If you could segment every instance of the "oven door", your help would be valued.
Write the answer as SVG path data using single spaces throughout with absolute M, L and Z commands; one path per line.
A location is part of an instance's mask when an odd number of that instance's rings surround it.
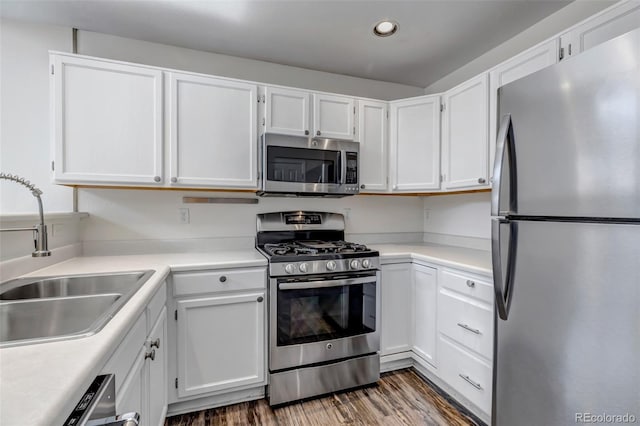
M 328 194 L 341 195 L 354 194 L 358 193 L 358 158 L 359 146 L 358 142 L 329 139 L 307 138 L 268 134 L 263 136 L 262 193 Z
M 270 334 L 269 339 L 270 353 L 269 364 L 271 372 L 279 370 L 373 353 L 379 351 L 379 272 L 375 271 L 364 274 L 359 274 L 307 277 L 298 279 L 274 278 L 270 279 Z

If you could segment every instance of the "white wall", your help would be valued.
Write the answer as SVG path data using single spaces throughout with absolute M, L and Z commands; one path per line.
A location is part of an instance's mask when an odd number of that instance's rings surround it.
M 28 179 L 43 191 L 42 196 L 45 212 L 60 211 L 70 211 L 72 207 L 72 189 L 50 184 L 50 158 L 48 50 L 53 49 L 67 51 L 71 50 L 71 30 L 60 27 L 19 23 L 1 20 L 0 28 L 0 171 L 19 175 Z M 9 213 L 37 213 L 37 202 L 28 190 L 15 183 L 0 179 L 0 214 Z
M 576 0 L 553 14 L 540 21 L 514 37 L 494 48 L 427 87 L 425 93 L 430 94 L 443 92 L 491 68 L 525 50 L 563 31 L 596 13 L 616 3 L 618 1 L 602 0 Z
M 78 31 L 78 53 L 88 55 L 196 72 L 273 84 L 386 100 L 423 95 L 423 88 L 325 72 L 218 54 L 98 33 L 85 31 Z
M 426 241 L 436 241 L 438 235 L 454 236 L 475 239 L 480 239 L 487 243 L 491 236 L 490 217 L 490 193 L 473 193 L 467 194 L 424 197 L 424 229 Z M 441 238 L 440 242 L 447 242 Z
M 182 204 L 182 197 L 186 195 L 204 197 L 233 197 L 256 198 L 249 195 L 204 192 L 192 193 L 177 191 L 149 191 L 94 189 L 82 189 L 79 194 L 80 211 L 90 211 L 90 217 L 83 220 L 83 240 L 90 254 L 100 253 L 103 242 L 128 241 L 226 238 L 232 247 L 252 246 L 256 231 L 256 213 L 295 210 L 328 211 L 346 214 L 346 233 L 370 240 L 370 234 L 381 234 L 374 239 L 386 241 L 393 240 L 399 234 L 406 234 L 414 240 L 422 238 L 423 221 L 422 216 L 423 200 L 419 197 L 400 197 L 358 196 L 339 199 L 317 198 L 259 198 L 259 204 Z M 179 224 L 178 208 L 188 208 L 190 212 L 190 224 Z

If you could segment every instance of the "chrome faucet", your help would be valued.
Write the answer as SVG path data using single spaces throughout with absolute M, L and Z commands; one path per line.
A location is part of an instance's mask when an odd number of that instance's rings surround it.
M 16 182 L 24 186 L 30 190 L 33 196 L 37 198 L 39 210 L 40 223 L 32 227 L 22 228 L 14 228 L 0 229 L 0 232 L 13 231 L 34 231 L 34 238 L 35 250 L 32 254 L 33 257 L 44 257 L 52 255 L 48 248 L 47 227 L 44 222 L 43 206 L 41 198 L 42 191 L 29 181 L 21 177 L 0 172 L 0 179 L 4 179 Z

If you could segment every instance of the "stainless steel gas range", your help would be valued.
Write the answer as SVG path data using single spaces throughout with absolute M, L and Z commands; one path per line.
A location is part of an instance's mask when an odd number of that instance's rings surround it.
M 376 382 L 379 378 L 380 279 L 379 264 L 379 253 L 359 244 L 344 242 L 344 216 L 333 213 L 295 211 L 258 214 L 256 246 L 269 259 L 269 374 L 268 395 L 270 406 Z

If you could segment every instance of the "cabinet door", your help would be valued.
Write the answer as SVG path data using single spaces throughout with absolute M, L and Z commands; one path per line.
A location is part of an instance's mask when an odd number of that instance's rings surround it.
M 488 85 L 488 75 L 484 73 L 445 93 L 443 100 L 444 105 L 443 126 L 443 162 L 444 186 L 448 189 L 455 189 L 488 186 L 488 126 L 489 116 Z
M 170 73 L 170 173 L 172 185 L 257 189 L 257 115 L 257 86 L 250 84 L 219 79 L 178 73 Z
M 411 341 L 413 300 L 412 296 L 413 286 L 413 278 L 412 265 L 408 263 L 399 264 L 383 265 L 381 275 L 381 355 L 387 355 L 411 350 Z
M 314 104 L 314 130 L 313 135 L 328 138 L 333 138 L 349 140 L 353 140 L 355 133 L 354 116 L 355 118 L 355 100 L 349 97 L 319 94 L 313 94 Z
M 306 136 L 310 134 L 309 105 L 310 93 L 303 91 L 270 87 L 266 87 L 265 92 L 265 132 L 297 136 Z
M 498 108 L 498 89 L 502 86 L 526 76 L 556 63 L 558 59 L 558 53 L 559 43 L 558 39 L 554 39 L 526 51 L 494 68 L 489 74 L 490 83 L 489 84 L 490 91 L 489 96 L 489 173 L 491 182 L 493 174 L 493 167 L 495 155 L 497 132 L 500 118 Z
M 265 347 L 264 342 L 265 313 L 264 292 L 255 292 L 236 295 L 208 297 L 177 301 L 178 321 L 177 319 L 178 397 L 198 395 L 246 385 L 263 383 L 265 379 L 264 364 Z
M 358 103 L 360 155 L 360 188 L 361 192 L 378 192 L 387 190 L 388 175 L 387 160 L 388 155 L 387 144 L 387 120 L 388 108 L 387 103 L 364 100 L 359 100 Z
M 561 36 L 561 45 L 563 58 L 574 56 L 601 43 L 638 28 L 640 28 L 640 2 L 636 1 L 623 1 L 595 15 Z
M 390 169 L 392 184 L 392 190 L 396 192 L 417 192 L 427 190 L 436 190 L 440 188 L 440 96 L 425 96 L 391 103 L 390 132 Z
M 143 346 L 137 355 L 133 365 L 117 394 L 116 399 L 116 410 L 118 414 L 133 412 L 139 413 L 143 424 L 147 424 L 148 407 L 147 388 L 146 384 L 147 380 L 147 374 L 145 354 L 147 353 L 147 349 Z
M 147 351 L 154 351 L 154 359 L 148 359 L 149 376 L 148 398 L 149 402 L 148 419 L 144 422 L 151 426 L 159 426 L 164 424 L 167 407 L 167 334 L 166 312 L 166 308 L 163 309 L 149 336 Z
M 413 349 L 414 353 L 437 368 L 436 360 L 437 316 L 437 286 L 436 269 L 419 265 L 414 265 L 413 271 L 414 275 L 414 312 Z
M 162 183 L 163 116 L 162 72 L 156 69 L 55 54 L 51 56 L 53 72 L 52 78 L 54 151 L 55 161 L 53 174 L 56 183 L 156 185 Z

